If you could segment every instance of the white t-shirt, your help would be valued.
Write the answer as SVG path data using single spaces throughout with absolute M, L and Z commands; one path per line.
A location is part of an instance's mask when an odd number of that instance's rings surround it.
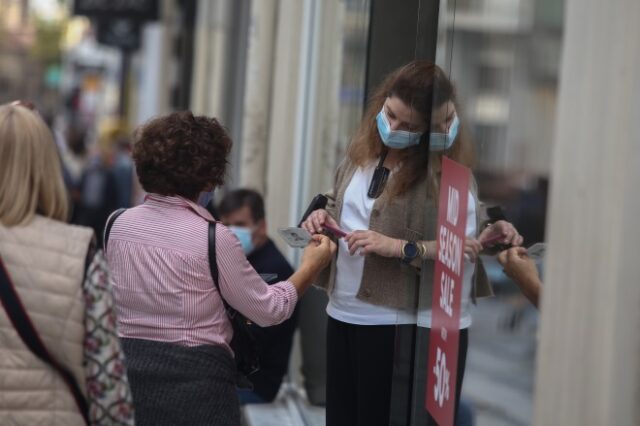
M 364 266 L 364 257 L 358 254 L 350 256 L 347 243 L 343 238 L 338 241 L 338 253 L 335 286 L 329 297 L 327 312 L 330 317 L 343 322 L 360 325 L 378 325 L 417 324 L 428 327 L 431 325 L 431 310 L 419 312 L 418 318 L 414 309 L 408 310 L 375 305 L 360 300 L 356 297 L 361 284 Z M 363 169 L 359 166 L 345 192 L 340 221 L 340 228 L 348 233 L 353 231 L 369 229 L 369 224 L 371 213 L 375 200 L 368 197 L 367 193 L 375 168 L 375 163 Z M 471 286 L 471 278 L 474 271 L 474 264 L 465 260 L 461 320 L 461 328 L 467 328 L 471 324 L 471 320 L 468 309 Z M 469 193 L 467 229 L 467 235 L 475 235 L 475 201 Z

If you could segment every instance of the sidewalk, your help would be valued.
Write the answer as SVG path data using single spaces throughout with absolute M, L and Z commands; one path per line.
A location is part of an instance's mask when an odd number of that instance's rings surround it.
M 535 337 L 537 326 L 537 312 L 520 295 L 511 298 L 499 297 L 480 301 L 473 311 L 473 323 L 470 333 L 470 343 L 463 392 L 463 396 L 474 405 L 476 416 L 476 426 L 527 426 L 531 424 L 534 370 L 535 364 Z M 324 407 L 312 407 L 307 403 L 303 392 L 288 384 L 275 403 L 262 405 L 250 405 L 242 408 L 246 426 L 325 426 Z M 514 313 L 523 315 L 514 317 Z
M 537 320 L 537 312 L 525 301 L 517 297 L 514 304 L 510 304 L 503 298 L 494 298 L 481 301 L 472 313 L 474 322 L 470 332 L 470 343 L 463 389 L 463 396 L 472 402 L 476 410 L 476 426 L 526 426 L 531 424 L 534 379 Z M 523 315 L 512 330 L 509 323 L 513 320 L 513 314 L 521 311 Z M 523 306 L 523 310 L 516 306 Z
M 312 406 L 307 402 L 303 392 L 289 384 L 285 384 L 277 400 L 270 404 L 257 404 L 244 406 L 242 410 L 243 420 L 243 426 L 325 426 L 325 412 L 324 407 L 316 407 Z

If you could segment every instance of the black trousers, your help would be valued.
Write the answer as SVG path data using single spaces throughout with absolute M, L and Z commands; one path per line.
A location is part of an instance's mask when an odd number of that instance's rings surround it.
M 327 338 L 327 375 L 326 426 L 385 426 L 400 424 L 436 424 L 424 410 L 424 400 L 426 375 L 414 378 L 414 353 L 418 360 L 415 364 L 422 371 L 422 358 L 427 358 L 427 352 L 423 351 L 424 341 L 417 340 L 418 351 L 416 351 L 416 340 L 406 336 L 416 336 L 416 325 L 367 326 L 344 323 L 330 317 L 328 321 Z M 460 353 L 458 365 L 458 377 L 456 389 L 456 407 L 458 405 L 465 367 L 468 336 L 466 330 L 462 330 L 460 336 Z M 394 405 L 393 420 L 391 418 L 391 409 Z M 423 340 L 425 335 L 418 332 Z M 398 363 L 398 358 L 406 361 Z M 399 411 L 397 407 L 407 407 Z M 400 397 L 404 401 L 396 401 Z

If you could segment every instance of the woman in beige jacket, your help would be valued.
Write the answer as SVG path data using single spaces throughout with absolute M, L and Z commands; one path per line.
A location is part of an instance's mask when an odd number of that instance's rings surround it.
M 30 104 L 18 103 L 0 106 L 0 268 L 17 295 L 33 327 L 50 356 L 70 373 L 79 390 L 75 399 L 70 386 L 54 368 L 34 355 L 26 345 L 10 319 L 4 302 L 0 313 L 0 425 L 72 425 L 93 424 L 126 425 L 133 424 L 131 397 L 115 327 L 115 319 L 106 263 L 102 254 L 90 248 L 94 237 L 91 229 L 66 224 L 69 203 L 63 182 L 58 154 L 50 131 L 37 113 L 29 108 Z

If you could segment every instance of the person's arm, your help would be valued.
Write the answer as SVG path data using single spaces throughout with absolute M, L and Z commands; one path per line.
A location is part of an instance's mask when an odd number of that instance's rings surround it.
M 374 253 L 384 257 L 403 259 L 404 257 L 403 247 L 409 241 L 401 239 L 392 238 L 371 230 L 361 230 L 352 232 L 345 237 L 351 255 L 358 253 L 361 255 L 366 255 Z M 414 241 L 418 248 L 418 254 L 410 264 L 419 269 L 423 260 L 435 260 L 437 255 L 437 243 L 434 239 L 433 241 Z M 480 243 L 474 239 L 467 238 L 464 242 L 464 253 L 468 256 L 471 261 L 475 261 L 482 247 Z
M 225 226 L 219 226 L 216 234 L 217 256 L 217 262 L 220 280 L 219 286 L 223 297 L 229 304 L 258 325 L 263 327 L 278 324 L 290 317 L 298 300 L 298 296 L 302 294 L 310 287 L 320 271 L 331 261 L 336 249 L 335 245 L 325 236 L 315 235 L 313 240 L 304 252 L 301 266 L 288 280 L 269 285 L 263 281 L 247 260 L 237 239 Z
M 503 267 L 504 273 L 514 281 L 520 288 L 523 294 L 529 299 L 531 303 L 538 307 L 539 299 L 542 287 L 542 283 L 536 266 L 534 261 L 528 257 L 526 249 L 519 247 L 515 247 L 504 251 L 499 254 L 498 260 Z
M 113 297 L 111 291 L 107 264 L 102 251 L 98 251 L 89 265 L 83 287 L 85 306 L 85 324 L 84 357 L 86 386 L 89 405 L 89 415 L 91 424 L 107 424 L 134 425 L 133 402 L 124 364 L 124 356 L 116 328 L 116 317 Z

